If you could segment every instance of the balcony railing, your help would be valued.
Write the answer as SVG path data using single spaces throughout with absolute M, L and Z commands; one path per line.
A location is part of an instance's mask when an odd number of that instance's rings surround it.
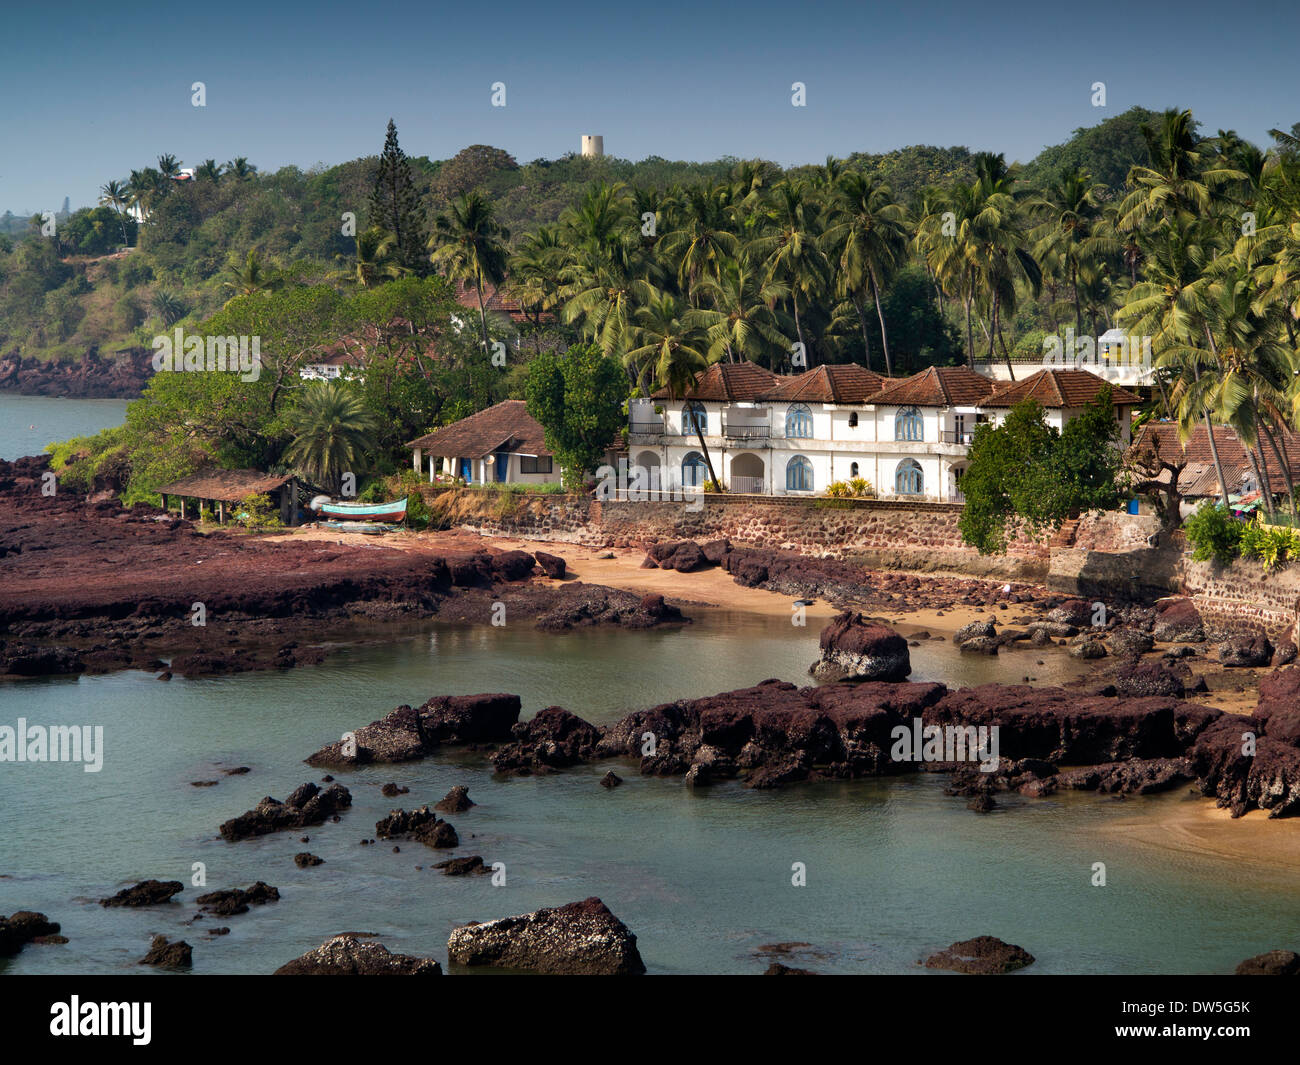
M 662 435 L 665 431 L 665 427 L 663 422 L 659 420 L 651 421 L 634 421 L 630 422 L 629 430 L 631 434 L 656 435 Z
M 768 440 L 771 435 L 771 427 L 767 425 L 723 423 L 722 434 L 727 439 L 744 441 L 755 440 Z
M 730 482 L 730 491 L 734 493 L 747 494 L 763 494 L 765 489 L 765 479 L 761 477 L 752 477 L 732 475 Z
M 972 431 L 944 430 L 940 432 L 940 442 L 967 445 L 972 444 L 974 432 Z

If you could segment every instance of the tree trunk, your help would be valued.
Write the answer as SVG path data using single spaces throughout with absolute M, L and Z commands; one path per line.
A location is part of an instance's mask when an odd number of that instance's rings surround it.
M 1076 314 L 1076 335 L 1082 333 L 1082 317 L 1078 284 L 1078 269 L 1077 264 L 1072 264 L 1071 277 L 1073 289 L 1073 295 Z
M 1209 411 L 1205 410 L 1204 416 L 1211 452 L 1223 495 L 1223 502 L 1226 509 L 1228 505 L 1228 487 L 1224 471 L 1215 440 Z M 1207 325 L 1205 331 L 1212 352 L 1217 360 L 1217 351 L 1212 334 Z M 1199 364 L 1193 361 L 1193 369 L 1194 381 L 1199 382 Z
M 1257 467 L 1257 473 L 1266 511 L 1270 524 L 1275 523 L 1275 513 L 1271 483 L 1266 464 L 1266 458 L 1260 440 L 1260 422 L 1257 409 L 1252 414 L 1255 430 L 1256 442 L 1252 457 Z
M 1300 525 L 1300 519 L 1297 515 L 1297 508 L 1293 481 L 1289 462 L 1285 454 L 1279 446 L 1276 438 L 1266 422 L 1262 422 L 1263 434 L 1268 441 L 1279 463 L 1286 485 L 1289 507 L 1293 526 Z
M 878 284 L 874 267 L 869 270 L 873 296 L 882 332 L 882 344 L 886 369 L 886 375 L 892 377 L 892 367 L 887 335 L 886 323 L 881 302 Z
M 973 351 L 972 312 L 973 290 L 966 295 L 965 302 L 966 334 L 967 345 L 966 345 L 968 364 L 969 368 L 973 368 Z
M 1010 356 L 1009 350 L 1002 331 L 1000 323 L 997 330 L 997 338 L 1002 347 L 1010 379 L 1013 383 L 1016 380 Z
M 699 419 L 693 418 L 697 439 L 702 450 L 710 477 L 716 489 L 720 493 L 724 491 L 723 487 L 712 465 L 711 456 L 704 438 Z M 707 419 L 707 410 L 705 415 Z
M 853 301 L 858 314 L 864 345 L 866 369 L 871 370 L 871 351 L 863 301 L 855 297 Z
M 483 340 L 485 347 L 485 353 L 491 354 L 491 349 L 486 322 L 485 304 L 483 296 L 483 285 L 481 273 L 477 269 L 475 272 L 475 279 L 477 295 L 480 311 L 481 323 Z
M 990 325 L 988 336 L 989 342 L 988 358 L 991 364 L 996 354 L 995 347 L 995 336 L 997 329 L 998 314 L 999 310 L 1000 294 L 995 291 L 991 310 Z

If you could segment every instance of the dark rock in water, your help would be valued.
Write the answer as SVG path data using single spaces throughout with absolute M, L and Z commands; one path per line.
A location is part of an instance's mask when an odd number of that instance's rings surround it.
M 433 698 L 417 709 L 406 706 L 399 707 L 383 718 L 355 731 L 351 746 L 344 740 L 329 744 L 306 759 L 308 764 L 320 767 L 342 767 L 378 763 L 395 763 L 423 758 L 442 745 L 499 742 L 509 738 L 511 728 L 518 719 L 521 703 L 518 696 L 503 694 L 481 694 L 465 696 L 442 696 Z
M 315 784 L 307 783 L 300 786 L 282 803 L 271 797 L 266 797 L 253 809 L 220 825 L 220 834 L 228 841 L 236 841 L 281 830 L 301 828 L 322 823 L 329 817 L 337 817 L 337 812 L 351 806 L 351 793 L 340 784 L 334 783 L 322 790 Z
M 26 944 L 46 939 L 52 942 L 61 929 L 59 923 L 50 921 L 45 914 L 33 911 L 18 911 L 7 917 L 0 915 L 0 958 L 16 956 Z
M 137 907 L 157 905 L 169 902 L 173 896 L 184 890 L 184 884 L 179 881 L 161 881 L 152 879 L 143 881 L 120 891 L 112 897 L 100 899 L 100 905 L 106 907 Z
M 321 858 L 308 852 L 300 852 L 294 856 L 295 865 L 299 868 L 305 868 L 317 866 L 324 863 L 324 859 Z
M 1300 814 L 1300 748 L 1273 737 L 1271 730 L 1276 726 L 1279 735 L 1288 736 L 1291 725 L 1284 711 L 1279 717 L 1223 715 L 1199 734 L 1189 756 L 1202 794 L 1216 797 L 1218 806 L 1229 810 L 1234 818 L 1254 809 L 1267 809 L 1273 818 Z
M 400 787 L 394 782 L 388 782 L 383 785 L 381 789 L 381 794 L 385 797 L 391 798 L 400 795 L 409 793 L 410 789 L 407 787 Z
M 224 936 L 230 934 L 230 927 L 221 927 L 207 929 L 207 934 L 211 936 Z
M 1238 964 L 1235 970 L 1235 975 L 1300 975 L 1300 955 L 1290 950 L 1274 950 L 1247 959 Z
M 1184 598 L 1172 598 L 1156 603 L 1157 615 L 1152 632 L 1153 638 L 1159 642 L 1201 642 L 1205 637 L 1201 616 L 1190 599 Z
M 86 668 L 80 656 L 70 649 L 61 647 L 42 647 L 13 642 L 0 641 L 0 675 L 7 674 L 16 676 L 69 675 L 83 673 Z
M 682 541 L 656 544 L 651 547 L 646 558 L 646 568 L 658 568 L 688 572 L 692 572 L 710 565 L 710 560 L 699 545 L 691 540 Z
M 1170 759 L 1142 759 L 1075 768 L 1060 772 L 1055 778 L 1058 787 L 1085 790 L 1094 790 L 1108 795 L 1149 794 L 1168 790 L 1194 778 L 1191 763 L 1185 758 Z
M 1290 664 L 1296 661 L 1299 652 L 1297 647 L 1295 633 L 1295 625 L 1293 621 L 1278 639 L 1271 664 L 1275 668 Z
M 250 773 L 251 769 L 245 766 L 222 769 L 223 774 L 227 776 L 242 775 Z M 333 778 L 327 776 L 322 779 L 327 782 Z
M 987 791 L 981 791 L 968 801 L 967 808 L 975 812 L 982 813 L 987 813 L 992 811 L 997 805 L 992 795 Z
M 279 901 L 280 895 L 278 889 L 259 880 L 248 889 L 229 889 L 212 892 L 199 896 L 196 901 L 200 908 L 218 916 L 232 916 L 247 913 L 251 905 L 261 905 Z
M 445 797 L 435 804 L 434 808 L 439 811 L 447 813 L 459 813 L 464 812 L 476 805 L 468 796 L 468 790 L 466 786 L 458 785 L 451 788 Z
M 1089 634 L 1083 634 L 1071 642 L 1069 653 L 1072 657 L 1088 660 L 1101 658 L 1107 656 L 1106 646 L 1101 639 Z
M 598 728 L 561 707 L 546 707 L 529 721 L 514 726 L 514 740 L 492 755 L 492 762 L 498 772 L 526 775 L 534 772 L 568 767 L 590 759 L 601 736 Z
M 455 876 L 474 874 L 484 874 L 489 871 L 480 855 L 450 859 L 434 865 L 435 869 L 442 870 L 446 876 Z
M 1300 747 L 1300 667 L 1290 667 L 1277 670 L 1263 677 L 1260 682 L 1257 706 L 1253 716 L 1263 722 L 1270 740 L 1295 747 Z
M 620 786 L 623 781 L 613 770 L 609 770 L 600 780 L 600 785 L 605 788 L 610 789 Z
M 764 972 L 763 975 L 820 975 L 810 970 L 788 966 L 779 962 L 773 961 Z
M 809 669 L 818 680 L 903 681 L 911 671 L 907 641 L 891 629 L 868 621 L 863 615 L 847 611 L 836 616 L 822 631 L 820 637 L 821 659 Z
M 1238 636 L 1230 638 L 1219 645 L 1217 649 L 1217 656 L 1220 663 L 1227 667 L 1240 667 L 1251 668 L 1269 665 L 1273 655 L 1273 647 L 1266 635 L 1259 634 L 1252 636 Z
M 1114 683 L 1117 695 L 1124 697 L 1163 696 L 1182 698 L 1185 694 L 1185 687 L 1182 676 L 1157 662 L 1145 662 L 1120 667 L 1116 673 Z
M 1002 644 L 1002 640 L 994 636 L 977 636 L 966 637 L 958 646 L 961 653 L 968 654 L 974 654 L 997 655 Z
M 192 947 L 185 941 L 169 942 L 165 935 L 154 935 L 148 954 L 137 964 L 168 968 L 192 968 Z
M 425 976 L 442 975 L 441 967 L 436 960 L 408 955 L 391 953 L 381 944 L 361 939 L 351 933 L 333 937 L 317 948 L 285 964 L 275 971 L 275 975 L 329 975 L 352 976 L 377 975 L 416 975 Z
M 453 827 L 448 822 L 438 819 L 435 813 L 427 805 L 411 811 L 396 810 L 376 823 L 376 835 L 383 839 L 409 838 L 436 849 L 454 848 L 459 845 L 459 839 Z
M 976 620 L 958 629 L 953 636 L 953 644 L 961 645 L 970 640 L 977 638 L 994 638 L 997 634 L 994 622 L 987 620 Z
M 533 553 L 537 564 L 543 571 L 547 577 L 554 579 L 563 579 L 566 573 L 566 561 L 562 557 L 543 551 L 537 551 Z
M 637 975 L 646 971 L 636 946 L 636 936 L 595 896 L 584 901 L 482 923 L 475 923 L 454 928 L 447 943 L 450 962 L 466 966 L 489 966 L 551 974 L 578 975 Z
M 981 936 L 970 940 L 957 942 L 926 959 L 924 964 L 927 968 L 948 970 L 969 974 L 997 974 L 1010 972 L 1028 966 L 1034 962 L 1034 957 L 1020 947 L 1006 943 L 993 936 Z

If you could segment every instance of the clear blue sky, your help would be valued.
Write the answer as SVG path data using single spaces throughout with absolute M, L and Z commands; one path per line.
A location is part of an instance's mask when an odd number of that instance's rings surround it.
M 923 143 L 995 150 L 1022 161 L 1084 127 L 1137 105 L 1191 107 L 1207 131 L 1230 128 L 1263 145 L 1268 128 L 1300 122 L 1300 4 L 1295 0 L 1238 0 L 1232 3 L 1088 0 L 1081 3 L 947 0 L 726 3 L 671 0 L 651 4 L 534 2 L 336 4 L 330 0 L 93 5 L 78 1 L 4 13 L 0 55 L 0 208 L 26 212 L 93 203 L 99 186 L 170 151 L 186 165 L 244 154 L 264 172 L 286 165 L 332 164 L 379 151 L 390 115 L 407 153 L 445 159 L 470 142 L 501 146 L 522 162 L 578 149 L 581 133 L 602 133 L 607 153 L 636 160 L 652 154 L 680 160 L 762 156 L 786 164 Z M 791 107 L 790 85 L 807 84 L 807 108 Z M 206 82 L 207 107 L 192 108 L 190 85 Z M 1090 106 L 1091 85 L 1106 82 L 1107 107 Z M 491 107 L 491 84 L 506 83 L 507 107 Z

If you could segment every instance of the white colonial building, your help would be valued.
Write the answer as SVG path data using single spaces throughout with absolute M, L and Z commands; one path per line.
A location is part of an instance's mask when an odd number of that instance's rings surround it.
M 965 367 L 931 368 L 904 379 L 888 379 L 855 364 L 828 365 L 794 376 L 778 376 L 750 363 L 716 364 L 699 375 L 689 392 L 678 398 L 666 390 L 629 402 L 629 463 L 648 470 L 651 483 L 665 487 L 706 484 L 710 468 L 729 492 L 781 495 L 822 495 L 830 483 L 866 479 L 877 497 L 949 502 L 961 502 L 960 482 L 976 424 L 999 421 L 1014 404 L 1030 397 L 1044 407 L 1047 421 L 1059 428 L 1083 410 L 1106 382 L 1082 370 L 1043 370 L 1020 382 L 1002 385 Z M 1131 408 L 1141 399 L 1121 389 L 1112 389 L 1123 441 L 1127 443 Z

